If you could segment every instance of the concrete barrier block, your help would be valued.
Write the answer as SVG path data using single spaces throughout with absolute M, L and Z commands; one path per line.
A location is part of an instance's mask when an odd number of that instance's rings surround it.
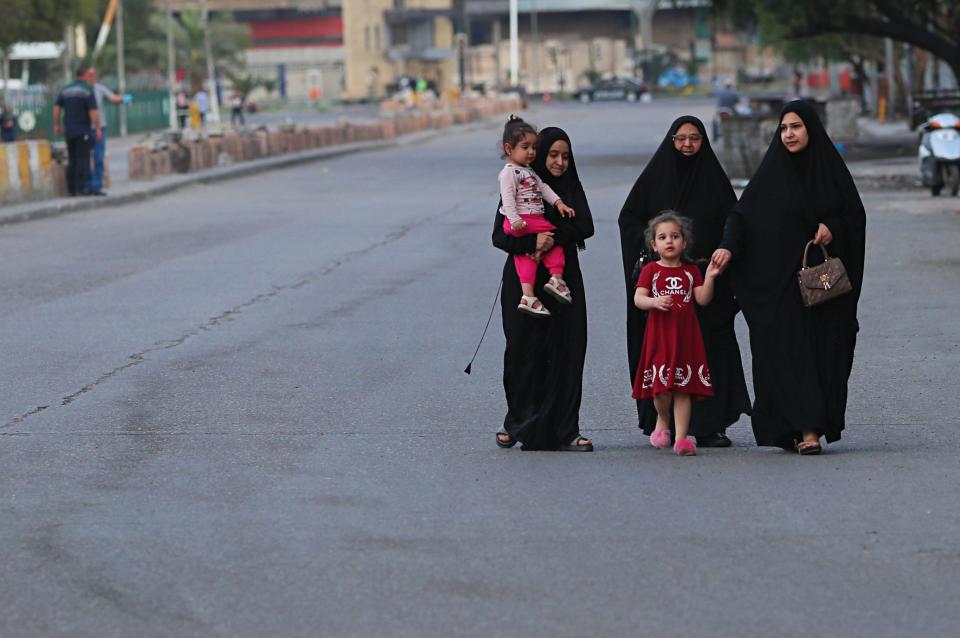
M 50 145 L 45 139 L 12 143 L 0 144 L 0 203 L 8 203 L 53 197 L 55 193 L 52 173 L 53 167 Z

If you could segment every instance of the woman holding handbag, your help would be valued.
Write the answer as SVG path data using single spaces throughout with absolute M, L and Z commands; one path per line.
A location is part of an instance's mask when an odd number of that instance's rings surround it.
M 863 277 L 865 242 L 865 211 L 853 179 L 811 105 L 799 99 L 783 106 L 779 127 L 757 171 L 728 218 L 720 247 L 711 258 L 720 269 L 730 265 L 733 287 L 750 329 L 755 397 L 751 422 L 758 445 L 793 449 L 801 454 L 819 454 L 821 435 L 829 443 L 839 440 L 844 427 L 848 383 L 858 331 L 857 308 Z M 802 298 L 798 278 L 808 241 L 822 247 L 844 264 L 852 288 L 848 293 L 807 308 Z M 820 250 L 809 251 L 819 257 Z
M 638 261 L 645 256 L 644 265 L 651 260 L 644 237 L 648 223 L 666 210 L 673 210 L 692 220 L 694 241 L 689 253 L 705 276 L 706 262 L 720 243 L 728 213 L 737 200 L 729 179 L 712 149 L 703 124 L 698 118 L 686 114 L 673 122 L 656 152 L 644 168 L 623 205 L 618 221 L 619 225 L 627 298 L 627 332 L 628 360 L 631 385 L 635 379 L 643 342 L 647 314 L 633 304 L 639 272 Z M 696 311 L 712 378 L 713 396 L 694 403 L 690 423 L 690 433 L 695 436 L 699 447 L 727 447 L 732 444 L 725 434 L 725 429 L 751 410 L 739 347 L 734 329 L 734 319 L 739 310 L 726 276 L 717 279 L 713 301 L 706 307 L 697 306 Z M 651 399 L 637 399 L 639 426 L 649 437 L 655 428 L 658 416 Z

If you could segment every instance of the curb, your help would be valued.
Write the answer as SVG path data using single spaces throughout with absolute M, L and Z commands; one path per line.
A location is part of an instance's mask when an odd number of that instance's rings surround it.
M 216 167 L 186 174 L 160 177 L 138 183 L 130 190 L 121 194 L 104 197 L 60 198 L 33 204 L 25 202 L 12 205 L 13 212 L 7 213 L 0 207 L 0 226 L 8 225 L 55 217 L 68 214 L 121 206 L 161 196 L 191 185 L 216 183 L 289 167 L 360 153 L 423 143 L 450 132 L 464 133 L 487 128 L 490 122 L 482 121 L 465 125 L 414 133 L 389 141 L 358 142 L 341 146 L 316 149 Z M 17 213 L 16 208 L 26 209 Z

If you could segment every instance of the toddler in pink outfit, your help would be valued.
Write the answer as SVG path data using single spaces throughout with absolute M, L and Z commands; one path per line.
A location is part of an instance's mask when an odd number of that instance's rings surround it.
M 505 217 L 504 230 L 508 235 L 521 236 L 553 231 L 556 227 L 544 218 L 544 200 L 564 216 L 573 217 L 576 211 L 564 204 L 556 193 L 529 167 L 536 155 L 537 132 L 533 127 L 515 115 L 511 115 L 504 129 L 502 144 L 504 156 L 508 161 L 498 176 L 501 199 L 500 211 Z M 548 317 L 550 312 L 535 295 L 534 287 L 538 262 L 542 259 L 551 276 L 544 289 L 561 303 L 572 304 L 572 297 L 563 277 L 565 262 L 562 246 L 554 246 L 543 254 L 515 255 L 514 260 L 523 293 L 517 309 L 534 317 Z

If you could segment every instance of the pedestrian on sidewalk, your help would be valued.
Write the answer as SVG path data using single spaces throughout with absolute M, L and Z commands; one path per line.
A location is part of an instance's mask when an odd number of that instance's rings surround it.
M 0 103 L 0 141 L 5 143 L 14 142 L 16 137 L 16 117 L 12 109 L 5 103 Z
M 839 440 L 844 429 L 848 381 L 851 372 L 858 329 L 857 308 L 863 278 L 865 243 L 865 212 L 856 185 L 813 107 L 802 99 L 786 103 L 780 114 L 780 124 L 760 165 L 729 216 L 720 248 L 713 254 L 713 263 L 722 268 L 730 267 L 734 289 L 749 326 L 753 366 L 754 399 L 752 423 L 757 445 L 793 449 L 801 454 L 819 454 L 821 435 L 829 443 Z M 811 308 L 803 305 L 797 280 L 807 242 L 812 240 L 816 244 L 829 247 L 830 256 L 842 259 L 854 291 Z
M 189 115 L 190 115 L 190 100 L 186 92 L 182 90 L 179 90 L 176 96 L 176 108 L 179 127 L 182 130 L 186 128 Z
M 687 115 L 678 118 L 672 123 L 656 152 L 637 179 L 623 206 L 618 220 L 627 300 L 627 335 L 628 365 L 631 384 L 636 379 L 648 313 L 635 306 L 634 299 L 637 281 L 642 267 L 651 261 L 649 242 L 645 240 L 645 232 L 651 219 L 668 209 L 692 220 L 696 241 L 689 250 L 702 275 L 706 275 L 707 262 L 720 243 L 728 213 L 737 200 L 729 179 L 713 150 L 703 124 L 698 118 Z M 690 430 L 700 447 L 729 447 L 731 442 L 724 432 L 751 409 L 734 324 L 739 309 L 727 276 L 717 278 L 712 304 L 696 309 L 712 380 L 713 396 L 693 403 Z M 637 401 L 638 425 L 648 437 L 653 433 L 657 422 L 657 412 L 651 399 L 641 397 Z
M 532 235 L 515 236 L 505 233 L 505 217 L 498 206 L 492 237 L 494 246 L 508 253 L 503 270 L 501 305 L 503 327 L 506 343 L 503 380 L 508 410 L 501 432 L 497 433 L 497 445 L 507 449 L 520 440 L 525 450 L 593 451 L 592 442 L 581 435 L 579 419 L 582 391 L 582 380 L 587 342 L 587 315 L 583 281 L 577 251 L 585 249 L 585 241 L 594 235 L 594 226 L 586 196 L 578 175 L 569 137 L 559 128 L 547 127 L 537 137 L 538 152 L 531 165 L 537 176 L 576 210 L 576 217 L 563 217 L 552 207 L 547 208 L 545 217 L 555 228 Z M 542 301 L 552 314 L 548 319 L 538 319 L 518 312 L 516 302 L 521 293 L 521 283 L 514 262 L 514 255 L 544 254 L 555 246 L 561 247 L 565 256 L 565 279 L 572 295 L 572 304 L 563 304 L 549 296 Z M 539 290 L 550 276 L 545 268 L 537 267 L 536 283 Z
M 239 92 L 235 92 L 231 99 L 231 125 L 236 127 L 238 122 L 241 127 L 245 124 L 243 111 L 244 107 L 244 96 Z
M 77 69 L 75 81 L 66 85 L 59 93 L 53 109 L 53 116 L 56 136 L 63 135 L 66 141 L 68 154 L 67 181 L 68 194 L 72 196 L 88 194 L 87 188 L 90 172 L 91 149 L 93 142 L 102 139 L 102 133 L 97 104 L 93 88 L 85 81 L 88 69 L 87 65 L 82 65 Z M 61 125 L 61 112 L 64 120 Z
M 93 88 L 98 110 L 101 131 L 101 135 L 96 136 L 92 149 L 93 161 L 92 171 L 87 184 L 87 194 L 102 196 L 107 194 L 103 191 L 104 177 L 104 162 L 106 151 L 108 122 L 103 105 L 105 100 L 115 104 L 119 104 L 130 101 L 128 95 L 122 96 L 118 95 L 105 85 L 97 81 L 97 71 L 93 66 L 88 68 L 84 81 Z
M 200 124 L 200 128 L 203 128 L 205 125 L 207 113 L 210 107 L 210 98 L 206 91 L 199 89 L 194 96 L 194 102 L 196 103 L 199 110 Z

